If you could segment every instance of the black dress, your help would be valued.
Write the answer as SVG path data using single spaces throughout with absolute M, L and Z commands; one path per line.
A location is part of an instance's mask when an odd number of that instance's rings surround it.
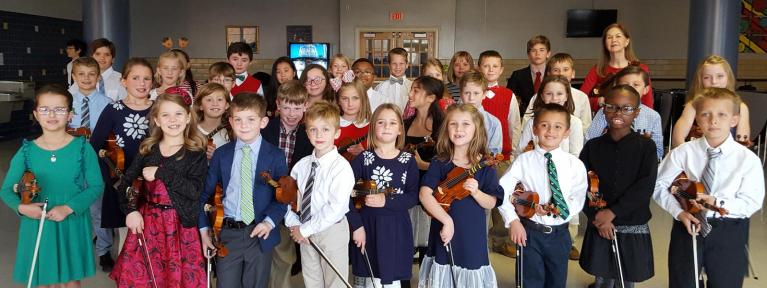
M 641 282 L 654 276 L 652 244 L 648 225 L 651 215 L 649 207 L 657 176 L 658 163 L 654 142 L 634 132 L 615 142 L 608 133 L 587 142 L 582 151 L 580 157 L 588 171 L 595 171 L 599 178 L 599 190 L 607 204 L 607 209 L 611 209 L 616 216 L 613 222 L 616 229 L 624 280 L 630 282 Z M 591 224 L 598 210 L 586 204 L 583 210 L 588 218 L 588 224 L 584 237 L 579 264 L 589 274 L 606 278 L 619 279 L 611 241 L 601 237 L 596 228 Z

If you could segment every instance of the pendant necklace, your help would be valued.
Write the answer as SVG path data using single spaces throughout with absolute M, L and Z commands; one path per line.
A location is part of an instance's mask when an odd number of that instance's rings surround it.
M 56 156 L 57 155 L 53 152 L 51 152 L 50 162 L 51 161 L 53 163 L 55 163 L 57 159 Z

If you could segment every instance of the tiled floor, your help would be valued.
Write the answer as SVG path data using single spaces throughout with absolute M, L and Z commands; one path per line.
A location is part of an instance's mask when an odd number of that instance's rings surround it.
M 649 280 L 637 285 L 637 287 L 667 287 L 668 272 L 666 268 L 669 234 L 672 218 L 657 206 L 652 203 L 653 218 L 650 223 L 653 238 L 656 276 Z M 0 225 L 0 260 L 0 282 L 2 287 L 24 287 L 20 285 L 11 286 L 11 277 L 15 256 L 18 228 L 17 216 L 9 209 L 5 207 L 0 207 Z M 753 265 L 757 275 L 763 276 L 763 280 L 746 279 L 744 287 L 754 288 L 767 286 L 767 263 L 767 237 L 767 224 L 763 210 L 752 216 L 751 227 L 751 249 Z M 499 287 L 513 287 L 514 281 L 514 259 L 508 258 L 498 254 L 491 253 L 491 262 L 498 276 Z M 594 279 L 582 270 L 575 261 L 571 261 L 569 266 L 568 287 L 585 287 Z M 4 175 L 7 169 L 8 162 L 19 145 L 18 141 L 0 142 L 0 174 Z M 105 273 L 99 271 L 96 276 L 83 280 L 83 287 L 114 287 L 113 283 Z M 293 287 L 303 287 L 302 280 L 300 275 L 293 277 Z M 418 274 L 418 268 L 414 265 L 413 269 L 414 283 Z

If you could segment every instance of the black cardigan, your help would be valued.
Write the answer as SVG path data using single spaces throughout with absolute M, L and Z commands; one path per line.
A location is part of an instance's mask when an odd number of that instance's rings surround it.
M 159 145 L 155 144 L 148 155 L 138 154 L 126 172 L 120 185 L 117 190 L 121 209 L 126 215 L 136 210 L 129 206 L 125 191 L 136 178 L 141 176 L 144 167 L 153 166 L 158 166 L 154 178 L 162 180 L 166 187 L 173 207 L 180 218 L 182 226 L 189 228 L 197 226 L 199 211 L 199 199 L 203 186 L 208 166 L 205 151 L 190 151 L 183 148 L 170 157 L 163 157 L 159 149 Z

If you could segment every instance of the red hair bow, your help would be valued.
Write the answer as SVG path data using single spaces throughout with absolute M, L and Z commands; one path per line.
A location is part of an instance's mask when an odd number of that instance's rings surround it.
M 180 95 L 186 105 L 192 105 L 192 100 L 191 96 L 188 91 L 178 86 L 168 87 L 163 93 Z

